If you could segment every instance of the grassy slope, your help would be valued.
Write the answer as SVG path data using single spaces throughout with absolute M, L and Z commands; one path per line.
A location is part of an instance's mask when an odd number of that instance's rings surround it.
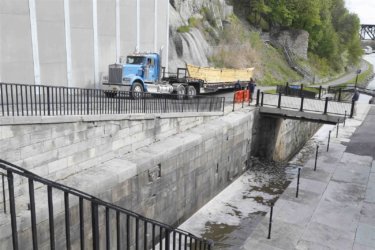
M 294 82 L 300 80 L 301 76 L 289 67 L 284 57 L 282 52 L 267 44 L 262 41 L 258 32 L 250 31 L 237 17 L 233 15 L 230 20 L 231 26 L 219 34 L 219 40 L 214 48 L 212 56 L 209 59 L 213 66 L 225 68 L 240 68 L 255 67 L 255 77 L 258 84 L 265 85 L 271 85 L 284 84 L 287 82 Z
M 300 80 L 301 76 L 296 72 L 290 68 L 285 59 L 282 53 L 278 50 L 272 47 L 273 46 L 264 45 L 262 49 L 262 55 L 261 60 L 262 66 L 260 73 L 264 74 L 257 80 L 263 85 L 273 85 L 284 84 L 287 82 L 294 82 Z

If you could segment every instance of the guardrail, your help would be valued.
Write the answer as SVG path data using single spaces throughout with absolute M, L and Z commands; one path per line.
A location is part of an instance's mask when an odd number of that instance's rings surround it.
M 194 249 L 201 250 L 212 249 L 212 241 L 197 237 L 191 234 L 154 220 L 149 219 L 138 214 L 102 200 L 78 190 L 43 178 L 6 161 L 0 160 L 0 170 L 3 180 L 3 193 L 5 189 L 4 176 L 9 184 L 7 189 L 8 195 L 9 213 L 7 213 L 5 199 L 2 201 L 5 213 L 1 215 L 3 224 L 10 217 L 12 245 L 14 250 L 20 249 L 19 235 L 20 220 L 25 223 L 29 220 L 17 214 L 15 191 L 15 180 L 28 183 L 28 198 L 21 201 L 29 201 L 28 207 L 30 219 L 31 241 L 25 244 L 32 244 L 32 249 L 39 249 L 38 239 L 43 235 L 43 239 L 49 243 L 50 249 L 59 249 L 57 242 L 67 249 L 80 246 L 81 249 L 91 248 L 96 250 L 103 246 L 110 250 L 114 245 L 119 249 L 173 249 Z M 42 215 L 41 211 L 36 211 L 37 202 L 42 205 L 46 203 L 45 212 L 47 221 L 43 221 L 44 227 L 50 233 L 38 231 L 42 228 L 37 222 L 37 214 Z M 65 220 L 57 220 L 55 211 L 57 202 L 55 196 L 63 198 L 62 207 Z M 72 225 L 73 201 L 78 202 L 78 225 Z M 41 194 L 42 189 L 48 191 Z M 78 244 L 72 240 L 79 240 Z M 65 237 L 65 242 L 60 242 Z M 84 213 L 90 211 L 89 215 Z M 56 230 L 56 225 L 60 226 Z M 105 242 L 100 242 L 105 238 Z M 47 197 L 43 198 L 44 193 Z M 66 231 L 64 236 L 63 229 Z
M 54 86 L 38 85 L 30 85 L 6 83 L 0 83 L 0 116 L 51 116 L 74 115 L 122 114 L 141 113 L 160 113 L 183 112 L 220 112 L 224 110 L 225 97 L 220 97 L 194 96 L 184 95 L 140 93 L 135 93 L 124 91 L 109 91 L 97 89 L 74 88 Z
M 312 112 L 326 114 L 341 115 L 343 116 L 350 111 L 350 117 L 353 116 L 355 101 L 349 102 L 341 102 L 330 100 L 327 96 L 325 100 L 315 99 L 306 99 L 302 96 L 303 97 L 294 97 L 282 96 L 282 93 L 276 94 L 267 94 L 258 90 L 257 95 L 257 106 L 270 106 L 278 108 L 290 109 L 294 110 Z

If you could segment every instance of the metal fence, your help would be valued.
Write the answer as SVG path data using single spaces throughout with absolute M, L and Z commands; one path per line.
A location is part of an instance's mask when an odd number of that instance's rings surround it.
M 0 83 L 0 116 L 50 116 L 73 115 L 123 114 L 140 113 L 160 113 L 183 112 L 220 112 L 224 110 L 225 97 L 190 96 L 186 95 L 158 94 L 144 93 L 135 93 L 123 91 L 108 91 L 96 89 L 73 88 L 38 85 L 26 85 L 20 84 Z
M 32 245 L 33 250 L 38 248 L 42 242 L 37 242 L 43 237 L 50 249 L 64 249 L 78 248 L 82 249 L 91 248 L 96 250 L 101 248 L 110 249 L 167 249 L 192 249 L 201 250 L 212 249 L 212 242 L 195 236 L 186 232 L 147 218 L 118 206 L 104 201 L 88 194 L 75 189 L 43 178 L 13 164 L 0 160 L 0 172 L 2 177 L 3 205 L 4 213 L 0 215 L 2 224 L 10 220 L 11 238 L 12 244 L 8 245 L 14 249 L 23 249 L 22 245 Z M 26 215 L 17 210 L 15 190 L 15 179 L 23 179 L 28 185 L 28 197 L 23 202 L 29 201 Z M 27 226 L 31 232 L 30 242 L 20 242 L 18 227 L 27 222 L 31 223 Z M 72 224 L 74 201 L 78 204 L 78 226 Z M 41 216 L 47 214 L 44 223 L 46 232 L 40 232 L 41 226 L 37 221 L 37 216 Z M 63 220 L 56 219 L 56 204 L 60 205 L 57 209 L 63 209 Z M 36 208 L 38 204 L 44 203 L 44 211 Z M 7 210 L 7 203 L 10 209 Z M 42 194 L 47 197 L 42 198 Z M 57 201 L 58 197 L 62 201 Z M 6 189 L 5 182 L 8 184 Z
M 325 98 L 325 100 L 315 99 L 309 99 L 302 97 L 294 97 L 282 96 L 280 92 L 278 95 L 273 94 L 259 93 L 258 91 L 257 96 L 261 95 L 261 97 L 257 99 L 257 105 L 264 106 L 271 106 L 279 108 L 311 112 L 326 114 L 341 115 L 353 115 L 353 110 L 354 102 L 339 102 L 328 99 L 330 98 Z
M 281 93 L 288 96 L 295 96 L 299 97 L 303 96 L 306 98 L 315 99 L 316 97 L 316 96 L 315 92 L 304 90 L 303 89 L 302 85 L 300 86 L 285 85 L 287 86 L 279 85 L 277 85 L 276 87 L 276 91 L 277 93 Z M 320 90 L 321 92 L 321 89 Z

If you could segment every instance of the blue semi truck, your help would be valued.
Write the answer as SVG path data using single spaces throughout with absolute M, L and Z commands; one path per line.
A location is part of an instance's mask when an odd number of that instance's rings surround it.
M 157 53 L 136 53 L 121 59 L 121 63 L 109 65 L 109 69 L 108 76 L 104 77 L 102 82 L 105 90 L 106 95 L 112 97 L 116 96 L 118 91 L 128 91 L 132 94 L 145 92 L 152 93 L 185 95 L 194 96 L 198 94 L 209 93 L 215 92 L 220 89 L 233 89 L 237 81 L 242 78 L 240 82 L 242 87 L 246 87 L 249 77 L 252 76 L 252 69 L 244 69 L 240 70 L 230 69 L 224 69 L 204 68 L 193 66 L 191 69 L 195 68 L 201 71 L 209 72 L 208 75 L 214 75 L 216 80 L 210 81 L 207 80 L 207 75 L 203 75 L 199 74 L 195 77 L 191 77 L 188 68 L 178 68 L 175 74 L 168 73 L 166 77 L 165 70 L 161 65 L 161 56 Z M 229 72 L 234 73 L 232 77 L 221 78 L 215 76 L 219 76 L 224 72 Z
M 201 92 L 201 88 L 204 88 L 204 82 L 203 80 L 191 78 L 187 76 L 187 70 L 183 68 L 179 68 L 176 74 L 170 74 L 166 78 L 164 68 L 161 67 L 161 58 L 158 53 L 139 53 L 130 55 L 125 58 L 121 59 L 121 63 L 109 65 L 108 77 L 104 77 L 103 84 L 107 96 L 116 96 L 117 91 L 128 91 L 132 93 L 140 93 L 144 92 L 153 93 L 187 95 L 193 96 Z

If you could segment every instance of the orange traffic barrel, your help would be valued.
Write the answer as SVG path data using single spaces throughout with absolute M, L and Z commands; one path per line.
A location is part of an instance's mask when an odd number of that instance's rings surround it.
M 241 103 L 243 101 L 244 95 L 242 90 L 240 91 L 236 91 L 234 97 L 235 103 Z

